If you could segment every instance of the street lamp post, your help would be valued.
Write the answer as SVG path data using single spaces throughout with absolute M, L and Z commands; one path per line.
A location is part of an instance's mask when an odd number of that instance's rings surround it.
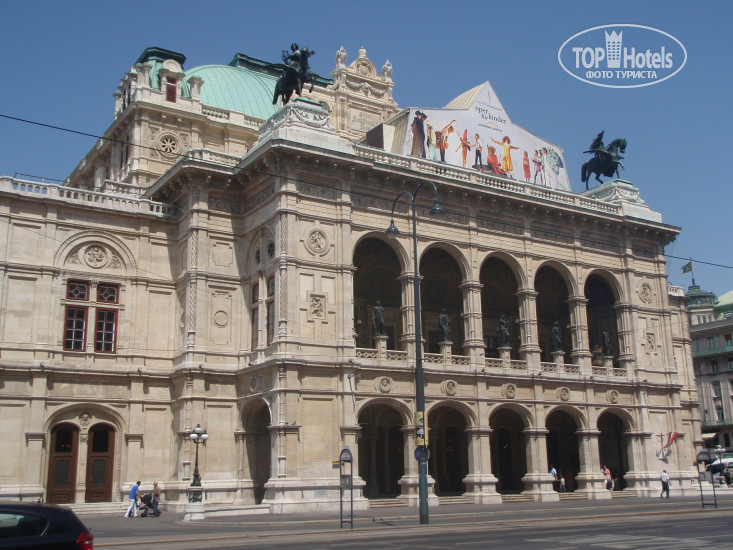
M 415 369 L 416 403 L 415 419 L 416 429 L 416 450 L 415 455 L 418 462 L 420 524 L 429 524 L 427 470 L 428 455 L 427 440 L 427 431 L 425 427 L 425 404 L 422 342 L 420 280 L 417 247 L 417 236 L 416 197 L 419 191 L 425 183 L 429 183 L 432 187 L 434 192 L 434 204 L 430 212 L 431 216 L 443 212 L 438 202 L 436 185 L 431 182 L 420 182 L 414 193 L 403 191 L 394 199 L 390 226 L 385 232 L 391 237 L 395 237 L 400 233 L 394 223 L 394 213 L 397 202 L 404 195 L 410 199 L 412 211 L 412 230 L 414 273 L 415 335 L 415 344 L 416 364 Z
M 205 443 L 208 438 L 208 434 L 204 428 L 202 428 L 198 423 L 189 436 L 190 440 L 196 445 L 195 464 L 193 475 L 192 482 L 189 488 L 189 502 L 202 502 L 202 492 L 201 479 L 199 471 L 199 465 L 198 456 L 199 444 Z

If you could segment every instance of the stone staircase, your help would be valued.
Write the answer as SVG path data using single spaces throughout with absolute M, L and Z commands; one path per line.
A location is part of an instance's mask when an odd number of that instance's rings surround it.
M 369 499 L 369 508 L 381 508 L 402 507 L 406 507 L 407 505 L 405 502 L 397 498 L 384 498 L 382 499 Z
M 533 502 L 533 500 L 530 496 L 517 493 L 518 494 L 502 494 L 501 499 L 503 503 L 510 502 Z
M 442 506 L 449 505 L 470 504 L 474 503 L 473 499 L 462 495 L 456 496 L 442 496 L 438 497 L 439 505 Z
M 579 493 L 571 492 L 559 492 L 559 500 L 587 500 L 587 496 L 583 494 Z
M 634 493 L 625 491 L 611 491 L 611 496 L 613 499 L 622 498 L 632 498 L 636 496 Z
M 117 515 L 123 517 L 129 505 L 129 502 L 100 502 L 98 503 L 76 503 L 64 504 L 63 506 L 70 508 L 80 517 L 88 516 Z

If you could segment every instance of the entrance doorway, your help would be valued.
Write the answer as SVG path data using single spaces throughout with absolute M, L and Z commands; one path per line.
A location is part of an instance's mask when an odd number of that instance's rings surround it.
M 491 437 L 491 453 L 492 471 L 498 480 L 497 489 L 498 493 L 519 493 L 525 489 L 521 478 L 527 473 L 526 458 L 526 447 L 524 435 L 522 432 L 525 427 L 520 415 L 510 409 L 500 409 L 490 417 Z
M 51 436 L 47 490 L 47 502 L 61 504 L 75 502 L 76 475 L 78 454 L 79 432 L 78 428 L 71 424 L 59 424 L 52 429 Z
M 465 493 L 465 484 L 463 480 L 468 473 L 468 445 L 466 432 L 467 424 L 463 415 L 456 410 L 449 407 L 441 407 L 430 412 L 428 424 L 429 428 L 430 455 L 429 472 L 435 480 L 435 491 L 438 496 L 459 495 Z
M 85 502 L 108 502 L 112 500 L 112 484 L 114 457 L 115 429 L 105 424 L 97 424 L 90 429 L 89 434 L 87 454 L 86 485 Z
M 404 474 L 404 436 L 402 432 L 403 423 L 402 418 L 396 410 L 388 406 L 380 404 L 374 404 L 366 407 L 359 415 L 359 425 L 363 428 L 359 444 L 359 476 L 365 481 L 364 496 L 368 498 L 389 498 L 398 496 L 401 491 L 398 482 Z

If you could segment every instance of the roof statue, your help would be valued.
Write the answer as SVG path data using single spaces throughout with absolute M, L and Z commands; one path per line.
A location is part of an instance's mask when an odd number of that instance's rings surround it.
M 623 138 L 615 139 L 609 143 L 607 147 L 603 145 L 603 139 L 604 131 L 601 131 L 591 143 L 590 148 L 583 153 L 593 153 L 594 157 L 582 165 L 581 174 L 582 181 L 586 184 L 586 189 L 588 189 L 588 183 L 591 174 L 595 174 L 595 178 L 599 183 L 603 183 L 598 176 L 612 177 L 614 175 L 619 178 L 618 167 L 625 168 L 621 162 L 622 156 L 618 153 L 624 153 L 628 142 Z
M 289 53 L 285 50 L 282 51 L 282 57 L 284 64 L 272 65 L 282 69 L 282 73 L 276 84 L 272 103 L 276 105 L 278 98 L 282 98 L 282 105 L 287 105 L 294 91 L 300 97 L 302 93 L 303 84 L 310 83 L 310 92 L 313 91 L 314 80 L 319 76 L 310 71 L 309 57 L 315 54 L 315 51 L 311 51 L 306 47 L 300 48 L 296 42 L 291 45 L 291 52 Z

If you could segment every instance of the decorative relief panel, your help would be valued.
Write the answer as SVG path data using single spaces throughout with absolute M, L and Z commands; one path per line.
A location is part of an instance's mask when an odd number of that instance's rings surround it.
M 441 383 L 441 390 L 443 394 L 450 397 L 456 395 L 457 391 L 457 382 L 454 380 L 446 380 Z
M 517 390 L 515 385 L 510 383 L 501 385 L 501 393 L 503 397 L 510 399 L 514 399 L 516 396 Z
M 391 393 L 393 385 L 393 380 L 389 377 L 383 376 L 375 379 L 375 389 L 382 393 Z
M 226 242 L 214 242 L 211 249 L 212 261 L 216 266 L 225 267 L 231 267 L 233 260 L 233 244 Z
M 616 390 L 608 390 L 606 393 L 606 399 L 609 403 L 613 404 L 617 404 L 619 401 L 619 392 Z
M 558 387 L 555 392 L 557 399 L 558 399 L 565 402 L 569 401 L 571 394 L 570 388 L 562 386 L 564 387 Z
M 319 228 L 312 228 L 305 233 L 304 244 L 308 251 L 315 255 L 319 255 L 321 256 L 327 253 L 330 247 L 330 242 L 325 232 Z
M 654 294 L 651 285 L 646 282 L 641 283 L 637 289 L 637 293 L 642 302 L 649 304 L 654 300 Z
M 323 321 L 326 317 L 326 296 L 323 294 L 310 293 L 308 299 L 308 318 L 312 320 L 318 319 Z

